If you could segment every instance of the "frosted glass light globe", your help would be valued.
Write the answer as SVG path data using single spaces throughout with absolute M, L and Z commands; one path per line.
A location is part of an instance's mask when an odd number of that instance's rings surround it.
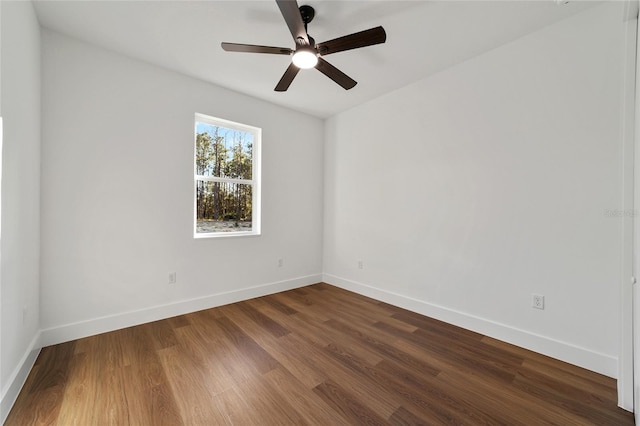
M 316 53 L 310 49 L 300 48 L 293 54 L 292 61 L 298 68 L 305 69 L 313 68 L 317 64 L 318 60 Z

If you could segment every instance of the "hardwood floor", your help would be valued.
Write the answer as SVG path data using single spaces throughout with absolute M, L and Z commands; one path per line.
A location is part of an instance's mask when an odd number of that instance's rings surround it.
M 633 415 L 616 407 L 616 384 L 614 380 L 532 352 L 322 283 L 298 289 L 69 342 L 43 349 L 5 425 L 276 425 L 302 424 L 319 425 L 359 424 L 430 425 L 527 425 L 546 424 L 569 425 L 633 425 Z

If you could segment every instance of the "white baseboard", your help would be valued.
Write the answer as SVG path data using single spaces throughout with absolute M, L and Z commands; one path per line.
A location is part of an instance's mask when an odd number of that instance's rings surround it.
M 0 405 L 0 425 L 4 423 L 24 384 L 40 352 L 41 346 L 40 340 L 41 334 L 39 331 L 34 337 L 27 350 L 9 379 L 6 385 L 2 390 Z
M 41 331 L 41 341 L 42 347 L 48 346 L 81 338 L 171 317 L 262 296 L 321 282 L 322 274 L 316 274 L 307 276 L 230 291 L 148 308 L 140 310 L 121 313 L 45 329 Z
M 521 347 L 528 349 L 613 378 L 617 378 L 617 358 L 550 338 L 462 312 L 370 286 L 329 274 L 323 274 L 323 281 L 329 284 L 385 302 L 427 316 Z

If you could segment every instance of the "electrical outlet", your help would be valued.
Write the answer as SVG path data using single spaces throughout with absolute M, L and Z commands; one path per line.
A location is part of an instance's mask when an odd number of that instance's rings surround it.
M 363 268 L 363 262 L 362 260 L 358 260 L 357 264 L 358 268 L 358 269 L 362 270 Z
M 543 310 L 544 308 L 544 295 L 532 294 L 532 307 L 534 308 Z
M 277 265 L 279 266 L 277 267 L 283 267 L 284 262 L 283 259 L 284 258 L 279 258 L 278 261 Z
M 168 275 L 168 280 L 169 284 L 175 284 L 177 279 L 176 274 L 176 272 L 170 272 Z

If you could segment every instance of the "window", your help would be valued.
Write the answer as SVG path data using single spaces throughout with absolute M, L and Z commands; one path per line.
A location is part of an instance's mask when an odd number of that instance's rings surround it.
M 194 238 L 242 235 L 260 235 L 260 163 L 261 129 L 200 114 L 195 115 L 194 181 Z

